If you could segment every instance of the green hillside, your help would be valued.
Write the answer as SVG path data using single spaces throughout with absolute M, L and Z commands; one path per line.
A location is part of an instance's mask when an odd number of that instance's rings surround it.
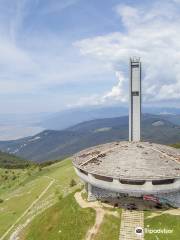
M 81 188 L 81 185 L 79 185 L 79 180 L 74 171 L 70 160 L 64 160 L 64 161 L 57 163 L 47 167 L 41 168 L 38 166 L 33 166 L 26 169 L 0 169 L 0 235 L 4 240 L 9 239 L 9 236 L 15 231 L 18 226 L 42 212 L 60 201 L 60 200 L 76 190 Z M 92 212 L 85 210 L 83 214 L 88 218 L 88 215 Z M 71 180 L 74 179 L 76 183 L 76 186 L 71 186 Z M 88 221 L 87 224 L 88 227 Z
M 152 240 L 156 239 L 161 240 L 178 240 L 180 235 L 180 215 L 178 214 L 172 215 L 167 213 L 165 214 L 164 212 L 164 214 L 152 212 L 149 212 L 145 214 L 145 219 L 144 224 L 145 222 L 145 228 L 151 230 L 157 230 L 156 234 L 148 231 L 145 234 L 145 240 Z M 169 234 L 159 233 L 158 232 L 159 229 L 164 229 L 172 231 Z M 153 215 L 154 213 L 154 217 Z
M 17 156 L 3 152 L 0 151 L 0 168 L 16 169 L 21 168 L 19 169 L 24 168 L 25 168 L 31 165 L 32 163 L 29 161 L 23 159 Z
M 36 217 L 30 226 L 28 226 L 22 234 L 22 240 L 29 239 L 35 239 L 42 240 L 46 239 L 50 240 L 59 239 L 65 240 L 69 239 L 74 240 L 84 239 L 85 234 L 88 230 L 88 228 L 92 226 L 95 220 L 95 211 L 90 208 L 82 209 L 74 199 L 74 192 L 61 200 L 56 204 L 47 210 L 43 213 Z
M 17 236 L 19 240 L 53 239 L 72 240 L 83 240 L 89 230 L 95 223 L 96 214 L 94 209 L 90 208 L 81 208 L 74 198 L 75 191 L 81 191 L 82 187 L 79 179 L 75 173 L 70 160 L 65 160 L 40 169 L 37 165 L 31 168 L 20 170 L 4 169 L 0 169 L 0 175 L 7 175 L 7 179 L 1 179 L 0 192 L 0 236 L 1 240 L 8 240 L 10 237 Z M 109 239 L 116 240 L 119 234 L 120 218 L 112 216 L 105 215 L 103 222 L 96 239 Z M 73 187 L 71 183 L 73 178 L 75 184 Z M 15 179 L 11 178 L 14 175 L 19 176 Z
M 97 218 L 97 214 L 94 207 L 81 208 L 75 199 L 74 194 L 82 189 L 82 185 L 79 179 L 75 173 L 72 164 L 70 160 L 65 160 L 43 168 L 35 165 L 26 169 L 0 169 L 0 239 L 3 240 L 13 239 L 26 240 L 46 239 L 51 240 L 58 239 L 67 240 L 82 240 L 86 239 L 87 233 L 95 226 L 95 222 Z M 110 209 L 106 207 L 101 206 L 105 214 L 98 230 L 93 239 L 98 240 L 115 240 L 119 239 L 120 226 L 121 222 L 121 209 L 114 208 Z M 163 212 L 145 212 L 145 226 L 149 225 L 152 228 L 157 226 L 173 228 L 174 232 L 172 236 L 168 236 L 167 240 L 174 239 L 178 239 L 179 233 L 179 221 L 180 217 L 179 210 L 174 209 L 176 216 L 172 215 L 170 210 L 170 215 L 160 214 Z M 145 234 L 145 240 L 155 239 L 156 235 L 149 235 Z M 164 239 L 162 234 L 159 239 Z M 72 185 L 72 179 L 75 184 Z M 148 217 L 152 214 L 151 218 Z

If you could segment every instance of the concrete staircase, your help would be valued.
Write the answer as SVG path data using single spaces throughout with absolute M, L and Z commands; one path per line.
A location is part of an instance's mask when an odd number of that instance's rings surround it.
M 144 213 L 141 211 L 136 211 L 124 210 L 123 208 L 121 218 L 121 224 L 120 231 L 119 240 L 144 240 L 144 235 L 139 235 L 135 233 L 135 229 L 138 227 L 142 227 L 140 228 L 144 229 Z

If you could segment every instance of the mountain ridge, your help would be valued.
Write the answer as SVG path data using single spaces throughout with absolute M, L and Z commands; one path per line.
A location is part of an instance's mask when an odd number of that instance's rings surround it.
M 111 118 L 99 119 L 83 122 L 79 124 L 75 125 L 64 130 L 46 130 L 32 137 L 30 137 L 12 141 L 0 141 L 0 150 L 6 152 L 14 154 L 23 158 L 31 160 L 37 162 L 41 162 L 58 159 L 62 159 L 68 157 L 77 152 L 88 147 L 109 142 L 115 141 L 119 141 L 128 140 L 128 115 L 123 117 Z M 141 136 L 143 141 L 151 141 L 156 143 L 167 144 L 173 144 L 180 141 L 180 126 L 177 125 L 163 118 L 159 115 L 144 114 L 142 117 L 142 132 Z

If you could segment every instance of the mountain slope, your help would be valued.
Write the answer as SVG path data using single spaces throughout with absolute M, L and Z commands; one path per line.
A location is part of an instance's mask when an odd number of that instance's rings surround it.
M 45 129 L 56 130 L 62 130 L 71 126 L 82 122 L 87 121 L 98 119 L 110 118 L 114 118 L 127 115 L 128 113 L 128 108 L 122 106 L 116 105 L 112 106 L 108 106 L 100 107 L 101 106 L 82 107 L 65 110 L 55 113 L 49 115 L 42 119 L 42 121 L 39 121 L 39 126 L 45 128 Z M 162 115 L 163 118 L 167 118 L 167 120 L 171 121 L 176 124 L 180 124 L 180 109 L 176 108 L 154 107 L 143 107 L 143 112 L 153 114 Z
M 27 224 L 31 222 L 36 215 L 47 209 L 54 204 L 59 203 L 62 198 L 69 195 L 72 192 L 80 188 L 78 176 L 75 173 L 72 165 L 71 160 L 65 160 L 41 169 L 40 172 L 38 166 L 31 168 L 21 170 L 1 169 L 0 167 L 0 214 L 0 239 L 32 239 L 17 235 L 16 234 L 23 230 Z M 73 214 L 73 222 L 77 211 L 79 219 L 80 222 L 83 216 L 79 214 L 79 209 Z M 84 213 L 89 220 L 89 215 L 92 211 L 82 210 L 81 213 Z M 83 220 L 81 225 L 77 227 L 77 231 L 82 232 L 83 224 L 86 225 Z M 77 183 L 73 188 L 70 184 L 72 179 Z M 55 217 L 48 222 L 53 225 L 53 219 L 56 220 Z M 59 232 L 55 232 L 58 233 L 54 239 L 59 239 Z M 65 219 L 69 218 L 69 222 L 72 215 L 68 215 Z M 68 213 L 72 208 L 64 210 Z M 50 234 L 48 226 L 47 226 L 46 231 Z M 87 228 L 89 229 L 90 225 L 87 221 Z M 48 234 L 44 239 L 50 239 Z M 57 222 L 56 227 L 59 228 L 59 222 Z M 63 211 L 63 206 L 62 207 L 58 212 Z M 15 234 L 11 237 L 10 237 L 13 233 Z M 34 239 L 40 239 L 35 237 Z
M 52 114 L 38 124 L 46 129 L 57 130 L 61 130 L 69 127 L 76 124 L 86 121 L 94 120 L 95 119 L 112 118 L 127 115 L 128 113 L 128 109 L 124 107 L 115 106 L 112 106 L 108 107 L 90 107 L 82 108 L 84 107 L 66 110 Z
M 0 168 L 11 168 L 9 169 L 25 168 L 31 164 L 31 162 L 29 162 L 17 156 L 3 152 L 0 151 Z
M 74 126 L 62 131 L 48 130 L 29 138 L 21 139 L 16 141 L 0 142 L 0 150 L 15 154 L 24 158 L 39 162 L 42 162 L 48 160 L 53 160 L 59 158 L 64 158 L 73 154 L 76 152 L 88 147 L 109 142 L 114 141 L 128 140 L 128 117 L 121 117 L 115 118 L 99 119 L 82 123 Z M 180 141 L 180 127 L 164 119 L 160 116 L 145 114 L 142 119 L 142 140 L 155 142 L 165 144 L 172 144 Z

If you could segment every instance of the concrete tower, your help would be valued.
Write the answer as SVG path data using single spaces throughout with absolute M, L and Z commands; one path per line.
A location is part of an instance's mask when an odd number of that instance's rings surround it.
M 140 58 L 138 58 L 132 57 L 134 58 L 130 58 L 130 74 L 129 101 L 129 141 L 140 141 L 141 129 L 141 65 Z

